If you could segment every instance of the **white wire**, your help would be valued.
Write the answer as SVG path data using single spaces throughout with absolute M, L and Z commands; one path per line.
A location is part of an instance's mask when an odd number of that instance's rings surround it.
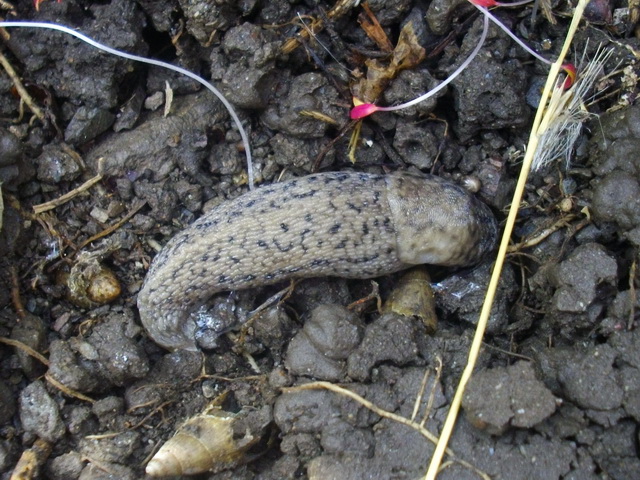
M 483 30 L 481 36 L 475 48 L 463 63 L 446 79 L 439 84 L 434 88 L 426 93 L 408 102 L 398 105 L 377 108 L 377 111 L 391 111 L 403 109 L 414 105 L 421 102 L 434 95 L 449 84 L 451 82 L 461 73 L 465 70 L 478 53 L 483 45 L 487 35 L 488 29 L 488 17 L 484 16 Z
M 85 35 L 65 26 L 52 23 L 21 21 L 0 21 L 0 28 L 12 28 L 16 27 L 29 28 L 41 28 L 59 31 L 73 36 L 94 47 L 107 53 L 131 60 L 165 68 L 187 76 L 195 80 L 212 92 L 222 103 L 229 113 L 237 127 L 243 142 L 247 162 L 248 182 L 250 190 L 254 190 L 254 176 L 250 146 L 248 137 L 234 108 L 218 89 L 201 77 L 190 71 L 175 65 L 161 61 L 127 53 L 115 49 L 102 44 Z

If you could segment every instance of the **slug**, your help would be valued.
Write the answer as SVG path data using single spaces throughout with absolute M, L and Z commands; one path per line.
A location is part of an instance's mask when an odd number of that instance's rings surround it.
M 287 279 L 326 276 L 365 279 L 389 274 L 417 264 L 434 264 L 446 266 L 466 266 L 476 263 L 494 248 L 497 230 L 496 221 L 489 208 L 461 187 L 438 177 L 398 173 L 387 175 L 344 172 L 311 175 L 261 187 L 217 206 L 170 240 L 153 261 L 137 299 L 141 320 L 151 339 L 165 348 L 195 350 L 198 321 L 196 312 L 214 293 L 271 284 Z

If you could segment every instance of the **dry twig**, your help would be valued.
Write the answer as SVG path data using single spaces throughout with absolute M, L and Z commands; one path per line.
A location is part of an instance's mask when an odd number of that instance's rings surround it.
M 305 390 L 324 389 L 331 391 L 350 398 L 380 416 L 397 422 L 407 426 L 417 431 L 432 443 L 436 444 L 438 440 L 436 436 L 420 424 L 401 416 L 383 409 L 350 390 L 328 382 L 322 381 L 318 381 L 293 387 L 283 388 L 282 391 L 286 393 Z M 451 449 L 446 448 L 446 452 L 453 461 L 473 471 L 486 480 L 490 480 L 489 476 L 471 464 L 457 457 Z
M 39 214 L 53 209 L 68 202 L 79 194 L 87 190 L 97 183 L 102 180 L 103 176 L 102 173 L 99 173 L 78 187 L 63 195 L 54 200 L 33 206 L 34 213 Z
M 46 119 L 46 117 L 44 113 L 37 105 L 22 83 L 19 77 L 5 56 L 0 51 L 0 64 L 4 67 L 5 71 L 12 81 L 21 99 L 31 110 L 38 119 L 44 123 Z

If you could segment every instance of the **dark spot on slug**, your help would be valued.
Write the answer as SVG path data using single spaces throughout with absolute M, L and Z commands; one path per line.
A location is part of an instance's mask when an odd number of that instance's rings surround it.
M 346 204 L 349 209 L 354 210 L 359 214 L 363 213 L 362 212 L 362 208 L 360 207 L 359 207 L 351 202 L 347 202 Z
M 312 197 L 317 193 L 317 190 L 310 190 L 308 191 L 303 193 L 297 194 L 292 195 L 292 198 L 297 199 L 302 199 Z
M 278 241 L 276 240 L 274 240 L 274 244 L 278 250 L 282 252 L 286 252 L 290 251 L 293 247 L 293 246 L 292 242 L 285 246 L 280 245 Z

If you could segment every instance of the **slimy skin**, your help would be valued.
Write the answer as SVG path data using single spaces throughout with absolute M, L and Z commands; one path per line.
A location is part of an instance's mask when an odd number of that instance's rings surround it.
M 326 276 L 365 279 L 389 274 L 417 264 L 434 264 L 448 266 L 464 266 L 476 263 L 494 248 L 497 230 L 496 220 L 489 209 L 464 189 L 438 177 L 400 173 L 385 175 L 362 173 L 338 172 L 316 174 L 262 187 L 218 206 L 171 239 L 153 261 L 138 297 L 139 316 L 151 339 L 167 349 L 196 349 L 195 335 L 197 327 L 192 314 L 217 292 L 243 289 L 276 283 L 287 279 Z

